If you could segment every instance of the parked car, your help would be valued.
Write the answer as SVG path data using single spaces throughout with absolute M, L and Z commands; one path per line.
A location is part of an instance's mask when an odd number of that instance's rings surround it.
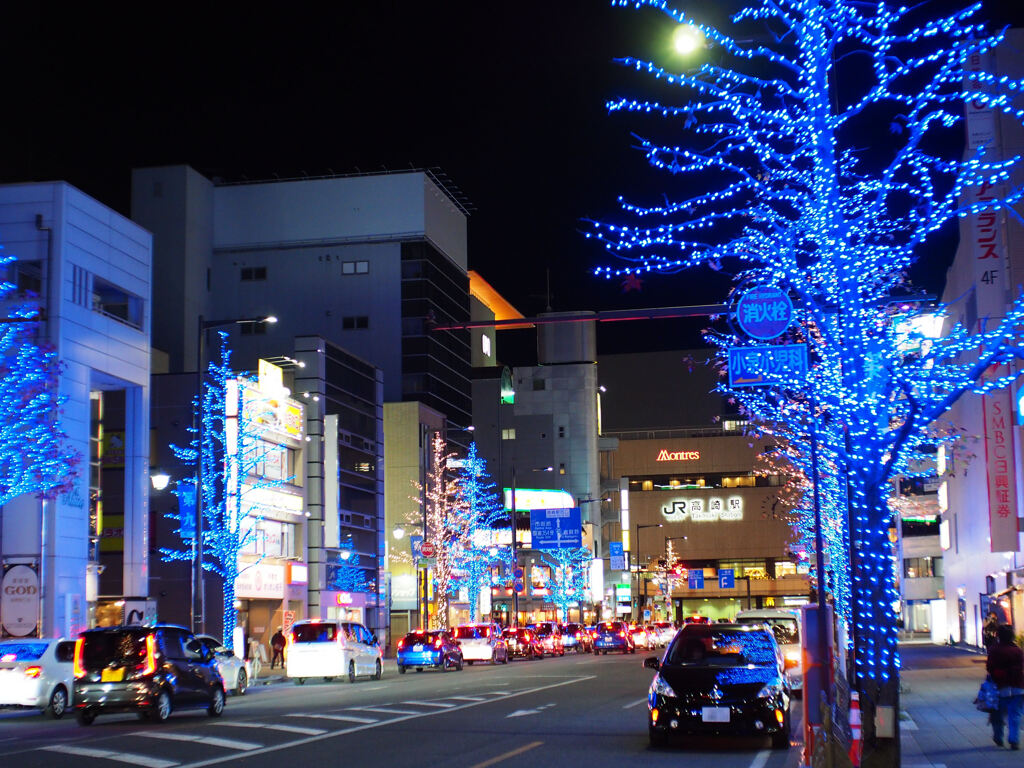
M 620 621 L 604 621 L 597 625 L 593 647 L 595 655 L 606 654 L 611 651 L 618 651 L 624 653 L 635 653 L 635 644 L 626 624 Z
M 646 658 L 643 665 L 656 671 L 648 696 L 648 732 L 652 745 L 662 745 L 674 734 L 769 735 L 774 749 L 788 748 L 791 729 L 789 709 L 790 690 L 785 676 L 781 653 L 771 631 L 763 625 L 713 624 L 688 624 L 681 629 L 660 661 L 657 657 Z
M 197 639 L 214 654 L 218 670 L 223 678 L 226 690 L 240 696 L 246 693 L 250 676 L 249 662 L 237 656 L 231 649 L 226 648 L 220 640 L 208 635 L 198 635 Z
M 799 612 L 782 609 L 754 609 L 743 611 L 737 614 L 736 621 L 741 624 L 764 623 L 770 627 L 783 654 L 786 676 L 791 689 L 796 693 L 802 693 L 803 681 L 802 654 L 800 636 L 800 616 Z
M 383 653 L 378 640 L 366 627 L 356 622 L 312 619 L 294 622 L 286 638 L 287 642 L 285 653 L 285 676 L 302 686 L 308 678 L 320 677 L 329 682 L 346 675 L 350 683 L 355 681 L 357 675 L 367 675 L 377 680 L 381 679 L 383 672 Z
M 88 630 L 80 634 L 75 646 L 74 663 L 75 687 L 74 706 L 79 725 L 90 725 L 101 712 L 118 711 L 135 711 L 141 719 L 165 721 L 176 707 L 205 707 L 210 716 L 217 717 L 222 714 L 225 704 L 224 682 L 218 670 L 214 654 L 187 629 L 169 625 L 104 627 Z
M 533 628 L 544 653 L 548 655 L 554 655 L 565 656 L 565 651 L 559 626 L 556 622 L 548 621 L 545 621 L 534 624 Z
M 581 624 L 575 623 L 567 623 L 562 628 L 562 636 L 564 649 L 572 649 L 577 653 L 589 653 L 592 648 L 592 637 L 585 627 Z
M 424 668 L 431 667 L 446 671 L 450 669 L 462 671 L 464 659 L 462 649 L 459 644 L 446 630 L 418 630 L 408 633 L 399 641 L 397 651 L 397 662 L 399 674 L 404 674 L 408 668 L 415 668 L 417 672 L 422 672 Z
M 508 652 L 506 643 L 502 636 L 500 627 L 495 623 L 462 624 L 454 629 L 454 637 L 461 647 L 464 660 L 466 664 L 471 665 L 476 661 L 487 661 L 493 664 L 508 662 Z
M 524 627 L 517 628 L 506 628 L 502 633 L 506 643 L 510 658 L 535 659 L 543 659 L 543 650 L 534 631 Z
M 27 638 L 0 642 L 0 707 L 15 707 L 39 709 L 57 719 L 61 718 L 71 705 L 74 685 L 74 671 L 73 667 L 75 640 Z

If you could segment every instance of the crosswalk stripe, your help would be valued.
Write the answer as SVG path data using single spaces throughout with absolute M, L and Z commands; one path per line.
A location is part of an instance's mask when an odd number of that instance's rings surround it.
M 285 732 L 309 735 L 315 735 L 326 733 L 325 729 L 278 724 L 271 724 L 259 722 L 223 721 L 218 721 L 216 725 L 228 727 L 251 728 L 274 730 Z
M 486 701 L 486 698 L 481 697 L 463 696 L 450 696 L 446 698 L 464 701 L 479 702 Z
M 323 719 L 336 721 L 351 722 L 363 724 L 371 724 L 379 722 L 379 718 L 367 718 L 348 715 L 332 714 L 300 714 L 296 713 L 287 715 L 290 717 L 297 717 Z
M 184 733 L 164 732 L 148 731 L 150 732 L 133 732 L 133 736 L 204 744 L 241 751 L 248 751 L 261 748 L 264 744 L 214 737 L 210 737 Z
M 179 764 L 178 762 L 154 758 L 139 754 L 81 747 L 70 745 L 62 745 L 58 746 L 49 746 L 41 747 L 42 750 L 115 761 L 124 762 L 149 768 L 170 768 Z
M 432 702 L 411 700 L 400 702 L 403 704 L 442 708 L 448 708 L 456 706 L 455 704 L 439 702 Z
M 350 707 L 349 710 L 356 711 L 360 711 L 373 712 L 387 714 L 407 715 L 422 714 L 422 712 L 411 710 L 406 710 L 378 707 Z

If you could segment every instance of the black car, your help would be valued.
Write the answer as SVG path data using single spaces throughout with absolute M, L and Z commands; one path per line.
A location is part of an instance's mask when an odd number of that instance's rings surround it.
M 141 718 L 164 722 L 173 709 L 181 707 L 205 707 L 210 716 L 217 717 L 223 712 L 225 701 L 224 681 L 218 671 L 214 654 L 186 629 L 167 625 L 152 626 L 126 626 L 98 628 L 81 633 L 76 643 L 74 660 L 76 717 L 81 725 L 90 725 L 100 712 L 133 711 Z
M 791 724 L 789 715 L 790 691 L 784 672 L 784 662 L 772 632 L 762 625 L 718 624 L 687 624 L 680 630 L 660 661 L 655 657 L 646 658 L 643 665 L 658 671 L 649 690 L 649 735 L 652 745 L 663 745 L 673 733 L 700 734 L 765 735 L 771 736 L 773 748 L 781 749 L 789 746 Z
M 509 658 L 513 660 L 517 658 L 528 659 L 543 659 L 543 649 L 535 632 L 531 629 L 523 627 L 507 628 L 502 633 L 507 645 Z

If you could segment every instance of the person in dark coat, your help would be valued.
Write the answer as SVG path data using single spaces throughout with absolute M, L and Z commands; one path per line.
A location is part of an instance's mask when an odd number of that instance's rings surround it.
M 283 632 L 283 628 L 279 626 L 276 632 L 271 639 L 272 656 L 271 663 L 271 670 L 275 667 L 277 662 L 280 661 L 283 668 L 284 665 L 283 653 L 286 645 L 286 640 Z
M 1005 723 L 1007 730 L 1007 739 L 1010 749 L 1015 750 L 1019 749 L 1019 732 L 1022 703 L 1024 703 L 1024 651 L 1016 644 L 1013 627 L 1002 623 L 996 629 L 996 642 L 989 647 L 986 669 L 999 690 L 999 709 L 990 715 L 994 743 L 998 746 L 1003 746 L 1003 732 Z

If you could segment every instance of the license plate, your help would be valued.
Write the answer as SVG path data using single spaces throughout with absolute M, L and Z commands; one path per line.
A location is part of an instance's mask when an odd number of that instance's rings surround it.
M 414 645 L 413 650 L 416 652 L 420 652 L 424 649 L 423 648 L 422 644 L 418 644 Z
M 727 723 L 730 719 L 730 707 L 714 707 L 706 706 L 702 708 L 702 718 L 703 722 L 714 722 Z
M 121 682 L 124 678 L 124 668 L 119 668 L 113 669 L 105 668 L 101 670 L 101 682 Z

